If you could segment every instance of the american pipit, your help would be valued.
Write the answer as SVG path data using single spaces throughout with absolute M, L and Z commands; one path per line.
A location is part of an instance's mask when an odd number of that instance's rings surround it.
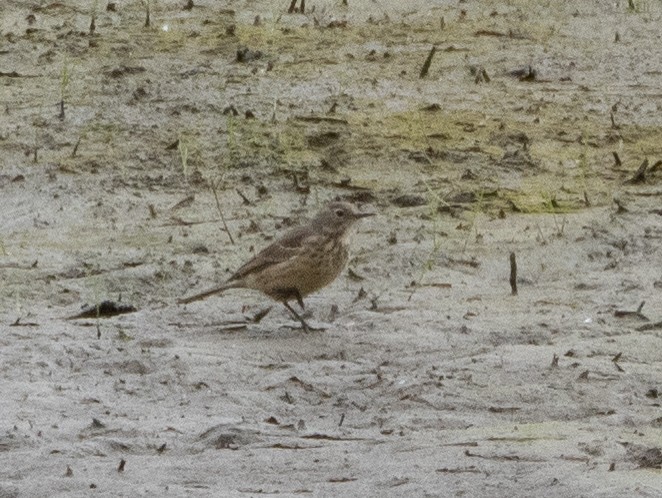
M 304 330 L 309 331 L 308 323 L 290 306 L 289 301 L 294 300 L 304 309 L 303 298 L 333 282 L 342 271 L 348 259 L 349 230 L 356 221 L 374 213 L 360 213 L 355 211 L 350 204 L 342 202 L 332 202 L 312 219 L 309 224 L 293 229 L 281 238 L 264 249 L 242 266 L 223 284 L 217 287 L 177 301 L 181 304 L 189 303 L 232 288 L 246 288 L 260 291 L 275 300 L 281 302 L 294 317 L 299 320 Z

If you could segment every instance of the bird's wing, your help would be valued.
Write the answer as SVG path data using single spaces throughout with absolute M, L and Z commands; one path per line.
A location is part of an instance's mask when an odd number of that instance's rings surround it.
M 254 257 L 238 269 L 228 280 L 228 282 L 243 278 L 250 274 L 264 269 L 270 266 L 281 263 L 294 257 L 301 252 L 301 248 L 313 242 L 318 236 L 311 233 L 310 229 L 306 227 L 300 227 L 289 232 L 282 238 L 276 241 L 262 250 Z

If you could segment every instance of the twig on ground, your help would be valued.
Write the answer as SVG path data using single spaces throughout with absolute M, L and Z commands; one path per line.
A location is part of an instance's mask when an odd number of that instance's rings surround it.
M 216 182 L 210 181 L 210 187 L 213 193 L 215 199 L 217 210 L 219 213 L 223 226 L 224 230 L 227 234 L 232 245 L 236 244 L 233 238 L 226 221 L 218 196 L 217 191 L 217 187 Z
M 648 159 L 645 159 L 639 167 L 635 173 L 632 178 L 625 182 L 627 184 L 631 184 L 644 183 L 646 179 L 646 171 L 649 164 Z
M 614 312 L 614 316 L 619 318 L 628 317 L 632 317 L 637 318 L 644 321 L 649 321 L 648 317 L 647 317 L 640 312 L 645 304 L 645 301 L 642 301 L 636 311 L 626 310 L 617 310 Z
M 517 284 L 517 269 L 516 256 L 514 252 L 510 252 L 510 277 L 511 295 L 518 295 Z
M 419 78 L 423 78 L 427 75 L 434 55 L 436 51 L 436 46 L 433 45 L 421 69 L 419 76 Z

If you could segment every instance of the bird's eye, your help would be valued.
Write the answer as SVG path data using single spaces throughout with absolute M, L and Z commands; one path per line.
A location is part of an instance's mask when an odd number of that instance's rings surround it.
M 339 217 L 343 217 L 345 213 L 343 210 L 339 209 L 335 211 L 335 214 Z

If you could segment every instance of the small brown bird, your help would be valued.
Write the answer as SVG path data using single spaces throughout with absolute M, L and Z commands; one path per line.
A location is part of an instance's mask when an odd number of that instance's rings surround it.
M 290 306 L 289 301 L 294 300 L 304 309 L 303 298 L 333 282 L 342 271 L 348 259 L 349 230 L 355 222 L 374 213 L 360 213 L 355 211 L 350 204 L 343 202 L 332 202 L 312 219 L 309 224 L 293 229 L 281 238 L 264 249 L 237 270 L 225 283 L 220 286 L 178 301 L 181 304 L 189 303 L 232 288 L 246 288 L 260 291 L 275 300 L 283 303 L 290 313 L 299 320 L 306 333 L 310 330 L 304 319 Z

